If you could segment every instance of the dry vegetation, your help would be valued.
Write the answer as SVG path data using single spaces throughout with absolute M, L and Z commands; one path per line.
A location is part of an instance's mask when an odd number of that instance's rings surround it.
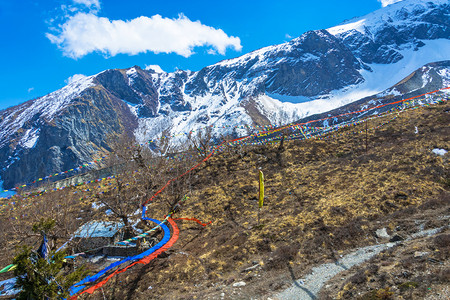
M 450 197 L 449 154 L 438 156 L 430 151 L 435 148 L 450 149 L 450 104 L 444 103 L 405 112 L 387 125 L 369 133 L 367 153 L 365 147 L 365 134 L 358 133 L 364 125 L 343 129 L 350 134 L 324 140 L 285 141 L 282 149 L 277 145 L 232 147 L 214 156 L 202 166 L 168 188 L 148 206 L 148 216 L 161 219 L 184 194 L 190 195 L 175 217 L 193 217 L 213 223 L 205 228 L 194 222 L 178 221 L 181 237 L 170 250 L 148 265 L 134 267 L 130 270 L 113 278 L 106 286 L 89 297 L 94 299 L 203 299 L 208 297 L 231 299 L 263 298 L 291 284 L 292 277 L 299 278 L 306 274 L 315 264 L 332 261 L 356 247 L 379 242 L 374 233 L 376 229 L 387 227 L 389 232 L 407 234 L 416 230 L 414 221 L 419 213 L 428 212 L 426 227 L 443 226 L 437 220 L 439 216 L 448 215 Z M 118 180 L 91 184 L 87 193 L 85 185 L 22 200 L 16 199 L 15 210 L 6 210 L 2 212 L 0 244 L 4 254 L 0 259 L 2 266 L 10 263 L 16 245 L 24 243 L 37 245 L 37 239 L 29 234 L 31 224 L 43 216 L 55 217 L 59 226 L 59 245 L 81 224 L 93 218 L 105 218 L 104 209 L 94 210 L 91 204 L 107 197 L 117 197 Z M 145 159 L 145 165 L 138 174 L 130 172 L 120 177 L 121 183 L 120 197 L 136 200 L 136 208 L 170 178 L 180 175 L 192 165 L 194 160 L 156 164 L 150 159 Z M 384 291 L 389 298 L 393 283 L 388 280 L 371 282 L 368 274 L 363 278 L 349 279 L 350 287 L 339 284 L 324 297 L 347 297 L 341 289 L 353 291 L 347 298 L 357 295 L 354 290 L 361 288 L 360 295 L 372 292 L 363 284 L 371 283 L 380 294 L 368 299 L 382 299 Z M 259 226 L 257 222 L 258 169 L 264 172 L 266 180 L 266 198 Z M 438 279 L 427 281 L 426 288 L 448 282 L 448 267 Z M 407 282 L 403 288 L 398 287 L 395 295 L 413 295 Z M 387 119 L 381 118 L 370 121 L 368 128 L 375 127 Z M 423 247 L 441 247 L 440 241 L 433 240 Z M 246 281 L 246 286 L 237 289 L 232 283 Z M 449 261 L 447 252 L 440 260 Z M 421 299 L 421 293 L 412 298 Z M 105 194 L 95 195 L 105 189 Z

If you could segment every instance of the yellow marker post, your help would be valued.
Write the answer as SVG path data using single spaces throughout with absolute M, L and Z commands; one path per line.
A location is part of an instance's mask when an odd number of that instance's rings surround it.
M 259 198 L 258 221 L 258 226 L 260 222 L 260 213 L 262 206 L 263 208 L 264 196 L 264 175 L 262 171 L 260 169 L 259 174 Z
M 264 197 L 264 176 L 262 171 L 260 169 L 259 174 L 259 208 L 261 208 L 263 207 Z

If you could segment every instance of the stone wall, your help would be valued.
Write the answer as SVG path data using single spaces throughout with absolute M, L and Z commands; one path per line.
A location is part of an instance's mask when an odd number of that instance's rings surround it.
M 144 251 L 144 249 L 140 249 L 135 246 L 121 246 L 115 245 L 117 246 L 105 246 L 103 249 L 103 254 L 109 256 L 131 256 L 136 255 L 143 251 Z
M 110 244 L 114 243 L 114 239 L 111 237 L 112 238 L 102 237 L 91 237 L 89 238 L 75 238 L 74 240 L 75 246 L 75 250 L 77 253 L 81 252 L 85 252 L 91 250 L 98 249 L 98 251 L 101 251 L 101 248 Z

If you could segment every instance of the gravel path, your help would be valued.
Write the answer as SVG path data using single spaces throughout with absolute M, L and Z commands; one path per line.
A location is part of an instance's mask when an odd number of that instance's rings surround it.
M 317 295 L 324 284 L 325 283 L 339 273 L 368 260 L 382 251 L 395 245 L 397 243 L 389 243 L 364 247 L 343 257 L 335 263 L 330 263 L 321 265 L 312 269 L 312 272 L 303 279 L 296 280 L 291 287 L 287 289 L 275 296 L 275 299 L 284 300 L 288 300 L 293 299 L 297 300 L 302 299 L 316 299 Z
M 303 300 L 316 299 L 319 292 L 325 283 L 339 273 L 364 262 L 386 249 L 390 248 L 399 243 L 398 241 L 394 243 L 387 243 L 360 248 L 353 252 L 343 257 L 335 263 L 330 263 L 321 265 L 312 269 L 312 272 L 303 279 L 299 279 L 294 282 L 292 286 L 280 293 L 275 295 L 272 299 L 283 300 Z M 434 235 L 442 231 L 446 226 L 440 228 L 418 232 L 405 240 L 421 237 Z

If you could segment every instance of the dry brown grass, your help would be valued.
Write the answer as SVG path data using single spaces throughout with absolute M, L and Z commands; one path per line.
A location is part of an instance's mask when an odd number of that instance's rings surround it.
M 160 219 L 168 212 L 167 204 L 183 192 L 189 195 L 177 217 L 195 217 L 205 222 L 212 221 L 212 225 L 204 228 L 193 222 L 177 221 L 180 227 L 180 238 L 167 257 L 158 259 L 146 267 L 138 266 L 114 279 L 115 289 L 104 288 L 104 292 L 109 298 L 113 293 L 117 299 L 146 299 L 150 298 L 181 299 L 203 298 L 207 295 L 218 296 L 221 291 L 231 291 L 230 283 L 242 280 L 253 283 L 246 287 L 244 294 L 233 294 L 237 298 L 259 297 L 289 282 L 286 265 L 298 274 L 303 274 L 314 264 L 334 259 L 351 248 L 376 242 L 373 232 L 378 227 L 376 222 L 389 217 L 391 229 L 397 227 L 396 218 L 413 213 L 416 208 L 426 205 L 423 209 L 448 205 L 449 181 L 448 156 L 437 156 L 430 151 L 435 148 L 450 149 L 450 116 L 447 111 L 449 103 L 405 112 L 386 126 L 370 132 L 368 149 L 366 153 L 364 134 L 349 134 L 325 140 L 285 141 L 283 150 L 278 150 L 278 145 L 250 146 L 217 154 L 186 178 L 182 187 L 172 186 L 148 206 L 148 215 Z M 84 195 L 84 200 L 72 206 L 70 189 L 64 196 L 54 193 L 39 198 L 42 205 L 54 206 L 58 197 L 68 199 L 68 209 L 73 219 L 80 217 L 85 221 L 97 213 L 89 207 L 94 198 Z M 261 214 L 261 223 L 257 225 L 257 182 L 259 169 L 263 170 L 266 180 L 266 199 Z M 258 263 L 262 266 L 244 274 L 240 271 Z M 375 127 L 387 119 L 370 120 L 369 127 Z M 166 173 L 175 177 L 184 167 Z M 102 298 L 102 293 L 95 293 L 92 298 Z M 347 130 L 360 131 L 363 125 Z M 420 134 L 414 134 L 416 125 Z

